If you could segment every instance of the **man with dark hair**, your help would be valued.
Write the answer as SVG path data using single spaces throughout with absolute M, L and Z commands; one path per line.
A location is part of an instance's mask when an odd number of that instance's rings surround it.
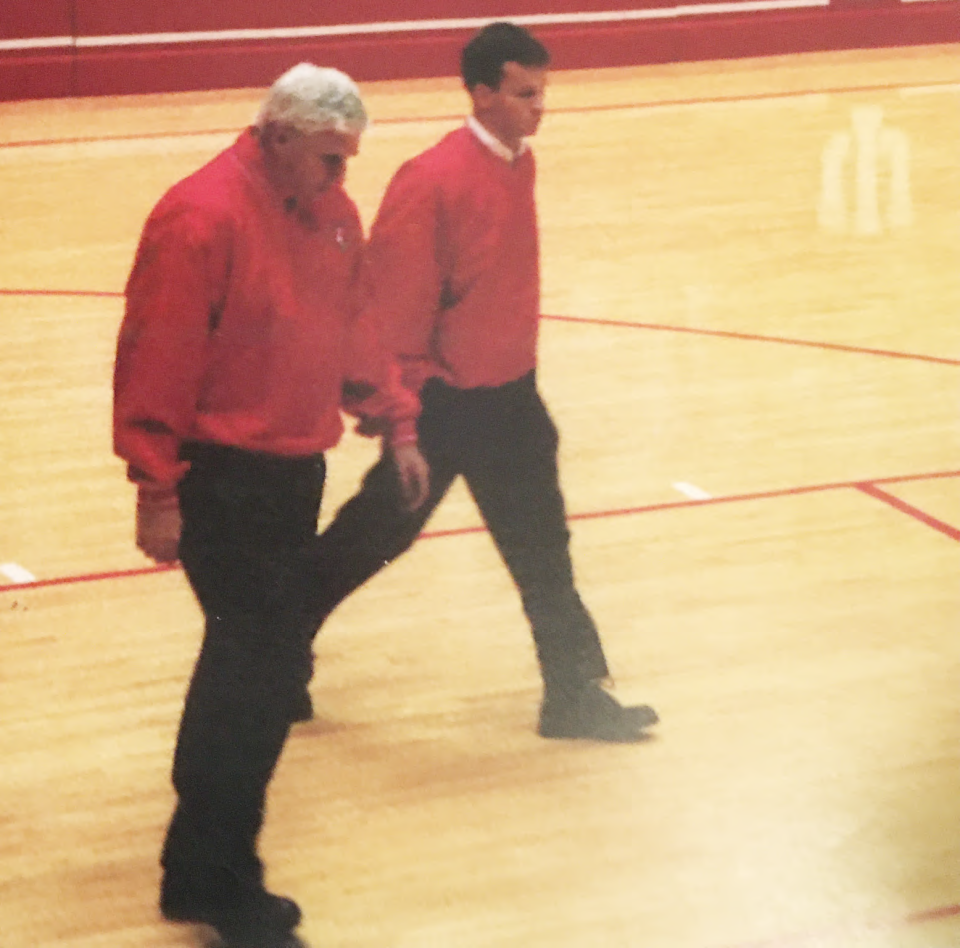
M 548 50 L 529 33 L 512 23 L 494 23 L 481 30 L 462 51 L 462 74 L 473 108 L 466 124 L 400 168 L 389 185 L 372 230 L 361 276 L 362 308 L 379 321 L 387 344 L 402 365 L 405 384 L 421 394 L 422 412 L 418 424 L 419 445 L 431 469 L 429 497 L 415 512 L 405 508 L 387 455 L 369 471 L 359 492 L 342 507 L 319 541 L 329 573 L 321 580 L 320 622 L 346 596 L 409 547 L 458 474 L 463 476 L 519 591 L 532 631 L 545 688 L 538 729 L 543 737 L 627 742 L 639 740 L 658 717 L 650 706 L 622 707 L 600 684 L 610 675 L 597 631 L 575 588 L 557 466 L 558 434 L 536 387 L 536 351 L 539 316 L 539 255 L 534 190 L 534 157 L 525 140 L 536 132 L 543 113 Z M 309 696 L 302 696 L 304 717 L 309 716 Z
M 502 81 L 504 65 L 511 62 L 529 68 L 547 69 L 550 59 L 549 51 L 526 30 L 508 22 L 498 22 L 489 25 L 475 35 L 461 52 L 461 76 L 466 89 L 471 90 L 481 84 L 496 90 Z

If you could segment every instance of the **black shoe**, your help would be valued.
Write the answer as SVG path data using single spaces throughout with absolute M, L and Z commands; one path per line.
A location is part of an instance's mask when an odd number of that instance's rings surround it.
M 279 937 L 266 940 L 245 941 L 241 942 L 224 940 L 218 936 L 217 940 L 207 944 L 206 948 L 309 948 L 306 942 L 293 932 Z
M 298 943 L 292 933 L 301 920 L 302 914 L 298 905 L 290 899 L 269 893 L 257 882 L 240 878 L 219 866 L 191 867 L 167 864 L 161 885 L 160 912 L 169 921 L 210 925 L 224 942 L 224 948 L 294 948 Z
M 548 692 L 541 707 L 538 732 L 541 737 L 553 739 L 577 739 L 623 743 L 636 742 L 645 739 L 644 729 L 657 723 L 659 719 L 654 709 L 646 705 L 624 707 L 611 695 L 594 682 L 589 682 L 573 695 Z
M 313 720 L 314 716 L 314 710 L 311 697 L 309 691 L 304 687 L 295 700 L 291 718 L 291 723 L 300 723 Z

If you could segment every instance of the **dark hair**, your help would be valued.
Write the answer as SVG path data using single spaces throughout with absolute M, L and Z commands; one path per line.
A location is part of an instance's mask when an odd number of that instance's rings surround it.
M 503 65 L 508 62 L 515 62 L 524 67 L 544 68 L 549 64 L 550 56 L 546 47 L 525 29 L 512 23 L 502 21 L 489 24 L 478 32 L 465 46 L 461 55 L 461 75 L 466 88 L 471 89 L 480 83 L 494 90 L 498 89 L 503 78 Z

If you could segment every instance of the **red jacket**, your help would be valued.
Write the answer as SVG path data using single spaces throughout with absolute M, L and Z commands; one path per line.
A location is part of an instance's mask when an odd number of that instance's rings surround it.
M 316 210 L 318 226 L 311 230 L 285 209 L 280 196 L 267 180 L 257 139 L 247 130 L 230 148 L 174 187 L 161 199 L 147 220 L 126 289 L 126 313 L 120 330 L 114 378 L 114 441 L 116 453 L 128 462 L 131 480 L 158 488 L 172 488 L 189 466 L 178 457 L 181 441 L 194 440 L 289 456 L 319 453 L 335 445 L 344 431 L 340 411 L 345 380 L 367 396 L 350 407 L 360 414 L 389 423 L 394 441 L 413 440 L 417 400 L 403 389 L 368 320 L 355 318 L 355 278 L 362 252 L 362 231 L 355 206 L 339 186 L 321 194 Z
M 438 144 L 401 166 L 390 183 L 373 226 L 362 272 L 363 311 L 380 321 L 386 341 L 403 366 L 404 382 L 416 390 L 429 376 L 441 376 L 456 387 L 497 386 L 521 377 L 535 367 L 539 317 L 539 253 L 534 191 L 535 166 L 529 149 L 511 163 L 496 155 L 465 126 L 448 134 Z

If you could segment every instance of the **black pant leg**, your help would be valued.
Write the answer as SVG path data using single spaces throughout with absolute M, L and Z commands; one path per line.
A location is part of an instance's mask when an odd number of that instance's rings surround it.
M 318 628 L 330 613 L 355 590 L 411 546 L 459 472 L 460 463 L 451 422 L 451 390 L 437 380 L 431 380 L 421 392 L 422 410 L 418 423 L 419 448 L 430 469 L 430 490 L 427 500 L 415 511 L 408 510 L 401 494 L 398 475 L 392 458 L 387 451 L 366 475 L 357 494 L 343 505 L 315 543 L 315 586 L 313 596 L 314 629 Z
M 164 846 L 163 864 L 214 865 L 259 880 L 261 871 L 255 843 L 263 821 L 266 790 L 288 733 L 295 684 L 302 675 L 302 644 L 307 617 L 303 607 L 310 541 L 315 534 L 324 475 L 322 458 L 284 459 L 197 445 L 179 493 L 184 524 L 179 555 L 206 618 L 204 640 L 187 693 L 175 751 L 173 779 L 179 802 Z
M 533 373 L 521 380 L 480 395 L 474 403 L 475 423 L 469 426 L 473 434 L 463 473 L 484 519 L 520 593 L 524 610 L 530 623 L 544 680 L 547 687 L 568 688 L 609 675 L 597 628 L 576 590 L 569 550 L 569 535 L 557 464 L 558 432 L 537 390 Z

